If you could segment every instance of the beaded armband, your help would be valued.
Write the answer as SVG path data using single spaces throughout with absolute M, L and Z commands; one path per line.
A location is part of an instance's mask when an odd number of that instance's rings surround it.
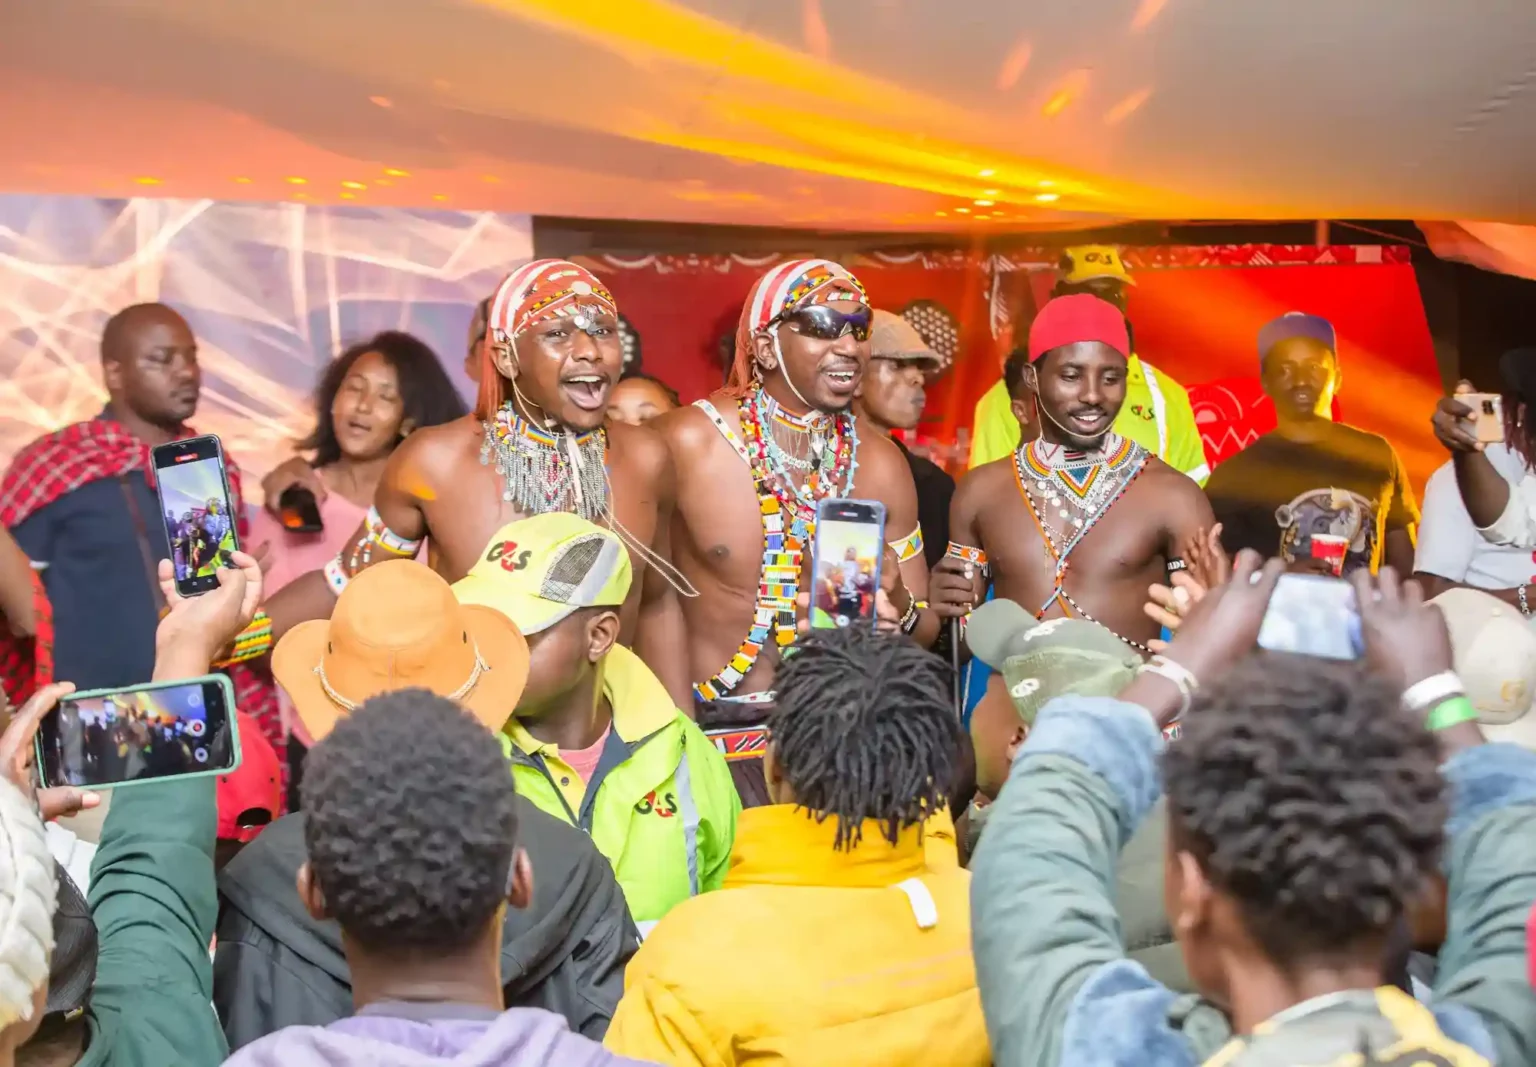
M 923 554 L 924 546 L 920 525 L 906 536 L 887 544 L 895 553 L 899 562 L 905 562 Z
M 350 577 L 373 562 L 374 549 L 378 548 L 388 555 L 397 558 L 413 558 L 420 549 L 424 539 L 406 539 L 391 531 L 384 522 L 375 508 L 370 507 L 366 517 L 364 533 L 353 546 L 350 554 L 345 562 L 345 573 Z
M 213 665 L 222 668 L 260 657 L 270 651 L 272 646 L 272 622 L 262 611 L 258 611 L 250 622 L 235 638 L 231 654 Z
M 961 545 L 952 541 L 948 545 L 946 552 L 947 557 L 982 566 L 986 566 L 987 560 L 986 554 L 981 548 Z
M 344 564 L 340 555 L 324 564 L 323 572 L 329 586 L 334 594 L 339 596 L 350 580 Z

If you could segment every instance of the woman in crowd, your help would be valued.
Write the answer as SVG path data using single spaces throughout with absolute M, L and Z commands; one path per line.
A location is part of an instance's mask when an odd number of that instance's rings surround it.
M 265 588 L 270 595 L 300 575 L 318 569 L 335 556 L 364 519 L 385 466 L 396 446 L 413 430 L 461 418 L 468 410 L 433 351 L 419 339 L 401 331 L 386 331 L 347 349 L 326 368 L 315 394 L 316 425 L 297 447 L 313 457 L 296 456 L 278 467 L 263 481 L 267 509 L 252 523 L 250 544 L 268 546 Z M 302 533 L 289 527 L 278 503 L 289 488 L 305 488 L 315 495 L 323 530 Z M 298 768 L 306 739 L 290 735 L 290 769 Z M 296 725 L 285 697 L 282 703 L 285 731 Z

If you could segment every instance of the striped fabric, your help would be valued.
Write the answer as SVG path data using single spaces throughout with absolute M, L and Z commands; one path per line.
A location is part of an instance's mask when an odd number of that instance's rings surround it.
M 753 338 L 777 318 L 800 307 L 839 300 L 849 300 L 868 305 L 869 301 L 863 285 L 847 268 L 830 260 L 818 259 L 803 259 L 785 262 L 771 269 L 758 280 L 745 302 L 737 331 L 735 357 L 727 385 L 728 389 L 740 391 L 750 388 Z

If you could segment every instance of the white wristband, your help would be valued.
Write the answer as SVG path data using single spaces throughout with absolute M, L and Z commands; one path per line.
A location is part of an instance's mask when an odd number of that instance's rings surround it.
M 1190 708 L 1194 694 L 1198 688 L 1198 679 L 1185 666 L 1160 655 L 1155 655 L 1139 667 L 1137 674 L 1148 673 L 1155 674 L 1170 682 L 1178 689 L 1181 700 L 1180 708 L 1171 721 L 1178 722 Z
M 1424 679 L 1408 687 L 1402 695 L 1402 705 L 1411 712 L 1424 713 L 1445 700 L 1455 696 L 1465 695 L 1465 688 L 1455 671 L 1447 670 Z

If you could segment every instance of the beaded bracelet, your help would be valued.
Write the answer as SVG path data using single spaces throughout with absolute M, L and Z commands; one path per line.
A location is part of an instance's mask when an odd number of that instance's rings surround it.
M 323 572 L 332 592 L 338 597 L 346 587 L 350 580 L 345 567 L 339 555 L 324 565 Z
M 987 555 L 981 548 L 961 545 L 950 540 L 946 550 L 946 557 L 959 559 L 964 562 L 985 566 L 987 562 Z
M 1430 731 L 1435 732 L 1478 719 L 1479 714 L 1469 699 L 1464 695 L 1457 695 L 1444 700 L 1434 706 L 1427 717 L 1426 726 Z
M 916 628 L 919 622 L 921 609 L 920 602 L 914 598 L 910 598 L 907 608 L 898 622 L 898 628 L 903 634 L 910 635 Z
M 258 611 L 247 626 L 235 637 L 231 654 L 213 665 L 217 667 L 225 667 L 257 658 L 270 651 L 273 643 L 272 636 L 272 622 L 262 611 Z

